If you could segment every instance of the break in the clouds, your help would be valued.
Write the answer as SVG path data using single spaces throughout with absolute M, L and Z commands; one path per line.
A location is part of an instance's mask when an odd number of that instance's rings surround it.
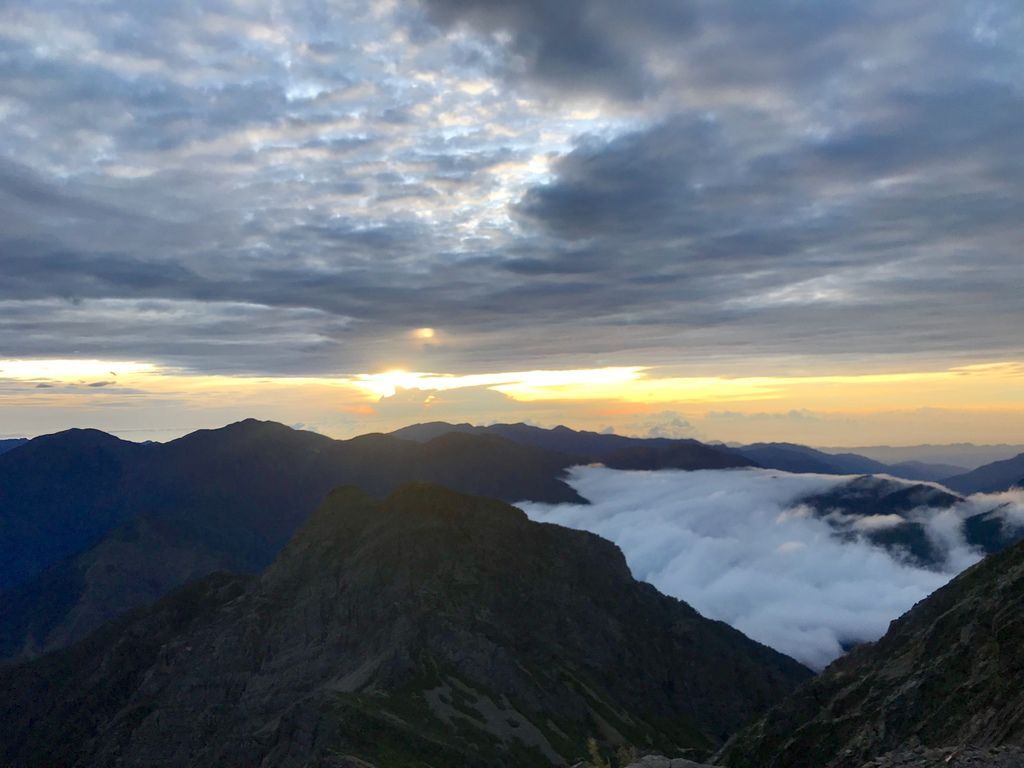
M 962 528 L 965 517 L 996 508 L 1008 526 L 1024 527 L 1024 493 L 1016 491 L 990 496 L 975 496 L 946 509 L 917 509 L 912 516 L 924 524 L 927 536 L 943 555 L 935 568 L 925 568 L 864 538 L 871 530 L 900 522 L 887 514 L 864 517 L 848 524 L 811 514 L 801 499 L 837 488 L 851 479 L 846 477 L 790 474 L 765 470 L 731 470 L 630 472 L 580 466 L 570 472 L 570 482 L 592 505 L 519 504 L 534 519 L 589 530 L 619 544 L 635 577 L 689 603 L 707 617 L 723 620 L 752 637 L 819 670 L 853 644 L 878 639 L 893 620 L 982 556 L 966 545 Z
M 1021 94 L 1023 10 L 1011 0 L 883 2 L 669 1 L 492 2 L 487 0 L 113 2 L 45 1 L 0 3 L 0 347 L 7 358 L 78 356 L 152 361 L 203 372 L 298 373 L 373 371 L 395 362 L 414 370 L 458 372 L 671 364 L 711 354 L 720 360 L 879 358 L 1015 359 L 1020 356 L 1020 211 L 1024 209 L 1024 102 Z M 436 344 L 409 341 L 416 328 L 437 328 Z

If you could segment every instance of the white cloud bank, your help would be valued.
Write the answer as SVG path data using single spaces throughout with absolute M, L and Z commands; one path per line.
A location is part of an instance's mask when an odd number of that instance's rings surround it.
M 862 539 L 834 536 L 835 529 L 798 503 L 800 498 L 832 489 L 851 478 L 754 470 L 729 470 L 634 472 L 579 466 L 571 471 L 570 482 L 592 505 L 520 503 L 531 519 L 588 530 L 616 542 L 622 550 L 635 576 L 688 603 L 707 617 L 723 620 L 749 636 L 820 670 L 852 644 L 879 638 L 894 619 L 981 557 L 965 545 L 961 528 L 964 517 L 1005 503 L 1003 518 L 1024 524 L 1024 493 L 1014 492 L 987 497 L 973 497 L 949 510 L 915 510 L 914 518 L 927 520 L 928 535 L 947 553 L 941 569 L 930 570 L 903 562 L 897 556 Z

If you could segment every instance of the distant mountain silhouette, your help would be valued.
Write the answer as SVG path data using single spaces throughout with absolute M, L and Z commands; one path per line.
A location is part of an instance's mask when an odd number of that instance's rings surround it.
M 844 538 L 864 538 L 891 551 L 900 558 L 928 568 L 942 568 L 945 564 L 945 550 L 929 535 L 923 515 L 949 508 L 965 499 L 938 486 L 874 476 L 860 476 L 823 493 L 814 494 L 800 500 L 832 525 L 838 535 Z M 967 544 L 987 554 L 998 552 L 1024 538 L 1024 528 L 1009 524 L 1003 515 L 1001 504 L 975 514 L 964 520 L 964 534 Z
M 788 443 L 759 443 L 738 447 L 738 451 L 759 465 L 768 468 L 797 473 L 844 474 L 875 474 L 892 472 L 889 466 L 866 457 L 848 453 L 834 454 L 827 453 L 806 446 Z
M 351 483 L 380 496 L 409 481 L 429 481 L 508 500 L 585 501 L 560 479 L 564 469 L 578 461 L 573 457 L 520 445 L 493 435 L 448 434 L 423 444 L 377 434 L 341 441 L 271 423 L 248 420 L 216 430 L 202 430 L 166 444 L 132 444 L 94 430 L 74 430 L 38 438 L 0 458 L 0 658 L 62 646 L 126 610 L 149 603 L 181 583 L 220 569 L 254 572 L 267 565 L 330 488 Z
M 888 464 L 866 456 L 850 452 L 831 452 L 791 443 L 759 443 L 739 446 L 735 450 L 763 467 L 796 473 L 837 474 L 841 475 L 886 474 L 909 480 L 928 481 L 939 481 L 965 471 L 962 467 L 947 464 L 904 461 Z
M 1021 684 L 1024 657 L 1024 541 L 975 565 L 893 622 L 883 639 L 857 648 L 833 664 L 733 740 L 720 761 L 731 768 L 858 768 L 862 766 L 977 765 L 1020 766 L 1021 750 L 1008 750 L 1016 757 L 1003 761 L 997 748 L 1009 745 L 1024 746 L 1024 688 Z M 957 754 L 986 753 L 976 761 L 957 762 Z M 943 748 L 941 758 L 926 760 L 926 748 Z M 897 760 L 882 757 L 890 753 L 902 754 Z
M 593 534 L 529 521 L 522 512 L 497 501 L 460 494 L 433 485 L 413 484 L 399 489 L 381 502 L 352 487 L 334 491 L 261 577 L 213 575 L 103 629 L 69 649 L 0 672 L 0 764 L 22 766 L 88 765 L 151 766 L 355 766 L 365 759 L 383 768 L 430 765 L 436 768 L 518 768 L 570 764 L 587 755 L 587 738 L 676 754 L 684 748 L 702 754 L 811 676 L 801 665 L 633 579 L 618 548 Z
M 0 592 L 37 574 L 48 565 L 95 543 L 109 530 L 124 521 L 130 514 L 130 497 L 126 490 L 131 484 L 135 468 L 149 451 L 149 447 L 126 442 L 100 431 L 75 429 L 34 439 L 14 450 L 0 455 Z
M 932 481 L 941 482 L 950 477 L 967 472 L 967 468 L 951 464 L 919 461 L 905 461 L 890 464 L 890 474 L 912 480 Z
M 449 424 L 442 421 L 413 425 L 391 432 L 392 436 L 423 442 L 451 433 L 496 435 L 521 444 L 579 457 L 581 463 L 600 462 L 611 468 L 624 469 L 719 469 L 754 465 L 753 461 L 723 446 L 711 446 L 692 439 L 641 438 L 574 430 L 564 426 L 546 429 L 524 424 L 497 424 L 484 427 L 467 424 Z
M 959 492 L 968 494 L 979 493 L 990 493 L 1008 490 L 1012 487 L 1021 485 L 1020 481 L 1024 474 L 1024 452 L 1014 457 L 982 466 L 968 473 L 948 478 L 942 482 L 950 488 Z
M 13 439 L 4 439 L 0 440 L 0 454 L 4 453 L 20 446 L 28 442 L 28 438 L 17 438 Z
M 1024 445 L 1010 444 L 989 444 L 953 443 L 951 444 L 923 444 L 908 446 L 868 446 L 839 449 L 819 446 L 819 449 L 828 452 L 853 452 L 889 464 L 897 464 L 901 462 L 914 461 L 962 466 L 965 472 L 983 465 L 1011 457 L 1024 451 Z

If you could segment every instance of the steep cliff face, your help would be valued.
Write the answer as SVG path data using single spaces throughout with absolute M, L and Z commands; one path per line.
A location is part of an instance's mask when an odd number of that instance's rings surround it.
M 810 676 L 802 666 L 632 579 L 618 548 L 592 534 L 535 523 L 505 504 L 428 485 L 410 485 L 379 502 L 352 488 L 334 492 L 261 577 L 212 576 L 60 653 L 0 672 L 0 722 L 6 737 L 0 748 L 0 764 L 18 766 L 119 764 L 124 766 L 327 765 L 344 755 L 388 766 L 517 766 L 570 764 L 586 755 L 591 736 L 610 748 L 630 744 L 664 754 L 703 754 Z
M 895 754 L 912 747 L 937 749 L 968 766 L 965 755 L 989 753 L 1002 760 L 992 748 L 1024 745 L 1024 580 L 1024 543 L 1020 543 L 975 565 L 900 618 L 878 642 L 859 647 L 804 686 L 733 740 L 721 758 L 730 768 L 794 768 L 811 765 L 827 768 L 856 768 L 874 759 L 877 765 L 897 765 Z

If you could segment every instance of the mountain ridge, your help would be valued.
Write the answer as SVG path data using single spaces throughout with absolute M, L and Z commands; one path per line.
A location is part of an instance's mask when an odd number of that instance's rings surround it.
M 132 444 L 98 431 L 78 430 L 41 437 L 0 457 L 0 583 L 0 658 L 37 652 L 77 638 L 122 611 L 151 602 L 172 587 L 215 570 L 256 571 L 266 566 L 332 486 L 354 481 L 370 493 L 384 495 L 402 483 L 415 480 L 436 481 L 462 490 L 516 501 L 527 498 L 584 502 L 560 477 L 576 458 L 523 446 L 492 436 L 449 436 L 423 445 L 382 435 L 368 435 L 344 442 L 274 423 L 248 420 L 217 430 L 202 430 L 165 444 Z
M 1019 479 L 1024 477 L 1024 452 L 1013 457 L 981 466 L 969 472 L 949 478 L 944 481 L 951 489 L 964 493 L 994 493 L 1008 490 L 1013 486 L 1023 487 Z
M 811 674 L 799 664 L 633 579 L 618 548 L 593 534 L 530 521 L 522 512 L 500 502 L 423 484 L 409 484 L 379 502 L 354 487 L 333 490 L 267 570 L 257 577 L 214 575 L 176 591 L 157 604 L 106 626 L 78 645 L 0 672 L 0 717 L 8 737 L 0 748 L 3 763 L 22 766 L 99 764 L 185 766 L 240 764 L 306 765 L 333 754 L 347 754 L 382 765 L 489 766 L 566 765 L 584 756 L 590 735 L 611 746 L 634 741 L 663 750 L 706 750 Z

